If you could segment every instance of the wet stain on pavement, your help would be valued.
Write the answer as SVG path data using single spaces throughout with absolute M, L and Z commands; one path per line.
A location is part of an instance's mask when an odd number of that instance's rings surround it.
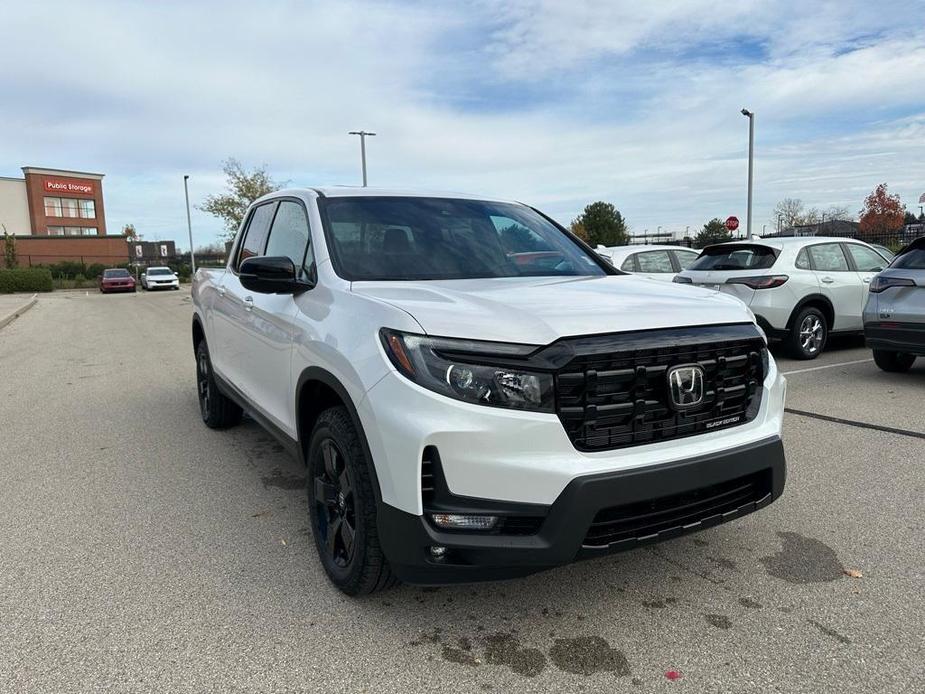
M 485 659 L 489 664 L 508 666 L 512 671 L 527 677 L 534 677 L 542 672 L 546 665 L 546 657 L 540 650 L 532 648 L 522 648 L 516 638 L 511 633 L 496 633 L 486 638 Z
M 709 625 L 719 629 L 728 629 L 732 627 L 732 623 L 730 619 L 723 615 L 711 614 L 707 614 L 703 616 Z
M 791 532 L 777 532 L 783 543 L 783 547 L 777 554 L 761 558 L 760 560 L 768 574 L 794 584 L 817 583 L 835 581 L 842 577 L 844 568 L 840 562 L 835 551 L 820 541 Z
M 567 639 L 557 639 L 549 653 L 550 659 L 560 670 L 574 674 L 589 675 L 599 672 L 611 672 L 619 676 L 625 676 L 631 673 L 629 664 L 625 656 L 621 651 L 611 648 L 606 640 L 598 636 L 587 636 Z
M 673 597 L 666 598 L 649 601 L 641 601 L 644 608 L 651 609 L 663 609 L 672 604 L 676 603 L 677 599 Z
M 738 569 L 736 564 L 732 561 L 728 559 L 721 557 L 716 557 L 708 556 L 707 559 L 719 567 L 728 571 L 737 571 Z
M 274 487 L 285 490 L 298 490 L 306 488 L 306 477 L 300 476 L 283 474 L 279 469 L 274 469 L 270 476 L 264 476 L 260 479 L 265 487 Z
M 851 644 L 851 639 L 832 629 L 814 620 L 808 619 L 807 622 L 816 628 L 822 633 L 843 644 Z
M 472 651 L 472 645 L 468 638 L 463 637 L 458 640 L 458 647 L 443 645 L 442 652 L 442 657 L 446 660 L 458 664 L 474 667 L 480 664 L 480 660 L 476 657 Z
M 755 600 L 749 597 L 740 597 L 738 601 L 743 607 L 754 609 L 760 609 L 762 606 L 762 604 Z

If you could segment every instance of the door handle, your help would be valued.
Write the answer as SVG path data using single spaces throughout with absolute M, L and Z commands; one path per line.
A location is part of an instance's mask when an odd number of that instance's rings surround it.
M 216 290 L 219 296 L 224 297 L 226 292 L 226 288 L 220 286 L 216 288 Z
M 251 311 L 254 305 L 254 302 L 252 297 L 249 296 L 243 299 L 244 310 Z
M 866 278 L 863 278 L 863 282 L 869 285 L 872 279 L 873 278 L 868 277 L 864 277 Z
M 830 277 L 823 277 L 821 280 L 823 283 L 830 284 L 834 282 L 834 281 L 835 280 Z

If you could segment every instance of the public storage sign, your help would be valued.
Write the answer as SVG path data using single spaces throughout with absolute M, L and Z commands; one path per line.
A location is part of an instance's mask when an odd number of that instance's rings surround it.
M 44 191 L 48 193 L 83 195 L 94 195 L 94 188 L 91 181 L 55 178 L 44 178 Z

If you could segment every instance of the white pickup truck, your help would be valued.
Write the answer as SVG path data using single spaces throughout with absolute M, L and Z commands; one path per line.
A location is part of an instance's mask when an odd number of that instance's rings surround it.
M 193 280 L 193 336 L 201 417 L 213 429 L 235 425 L 245 411 L 280 440 L 306 468 L 310 521 L 320 560 L 331 581 L 347 594 L 369 593 L 398 581 L 432 584 L 508 578 L 701 530 L 761 508 L 783 493 L 786 463 L 780 436 L 786 385 L 749 310 L 739 299 L 715 292 L 638 278 L 616 269 L 551 219 L 525 204 L 476 197 L 344 188 L 279 190 L 252 203 L 223 270 L 200 270 Z

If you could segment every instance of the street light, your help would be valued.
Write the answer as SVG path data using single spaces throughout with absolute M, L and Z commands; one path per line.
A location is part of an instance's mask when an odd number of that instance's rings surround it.
M 748 239 L 752 239 L 751 225 L 752 227 L 752 202 L 753 180 L 753 161 L 754 139 L 754 124 L 755 114 L 744 108 L 740 112 L 749 119 L 749 142 L 748 165 L 748 187 L 747 210 L 747 219 L 746 230 Z
M 188 225 L 188 231 L 190 246 L 191 274 L 195 275 L 196 271 L 193 243 L 191 228 L 191 222 L 188 189 L 188 183 L 189 175 L 184 175 L 184 184 L 186 203 L 186 209 Z
M 367 172 L 366 155 L 365 140 L 367 136 L 375 136 L 376 132 L 370 132 L 362 130 L 358 131 L 351 131 L 347 134 L 353 135 L 357 135 L 360 137 L 361 147 L 362 177 L 362 183 L 363 187 L 367 187 Z

